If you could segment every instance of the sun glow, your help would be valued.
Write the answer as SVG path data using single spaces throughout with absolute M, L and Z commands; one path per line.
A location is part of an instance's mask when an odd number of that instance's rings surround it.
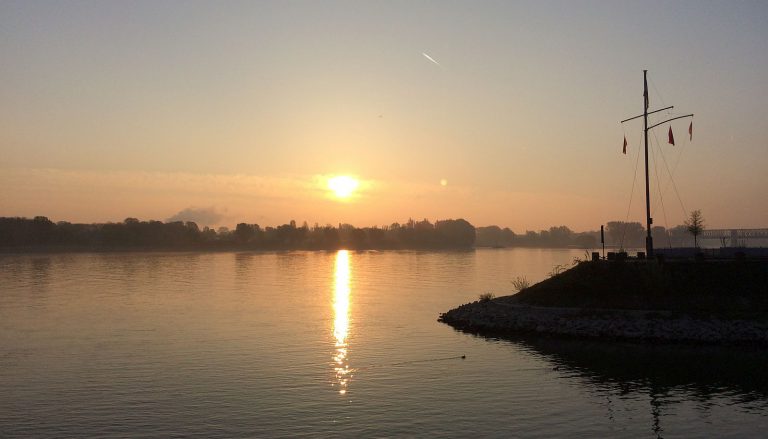
M 328 188 L 333 192 L 336 197 L 341 198 L 346 198 L 350 197 L 357 188 L 359 184 L 358 180 L 349 176 L 336 176 L 328 180 Z

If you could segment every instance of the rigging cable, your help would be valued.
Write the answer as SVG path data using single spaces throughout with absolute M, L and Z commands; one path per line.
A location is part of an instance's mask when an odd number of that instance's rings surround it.
M 656 95 L 659 99 L 662 104 L 661 106 L 663 107 L 667 107 L 662 96 L 659 92 L 655 85 L 655 84 L 651 78 L 648 78 L 648 83 L 649 81 Z M 673 113 L 672 110 L 667 110 L 666 112 L 668 115 Z
M 678 166 L 683 153 L 685 149 L 685 145 L 686 143 L 690 143 L 690 141 L 686 142 L 681 145 L 680 152 L 677 157 L 674 164 L 673 165 L 670 176 L 671 176 L 675 173 Z M 667 185 L 667 187 L 669 183 L 668 181 Z M 669 173 L 669 168 L 668 171 Z M 665 189 L 666 191 L 666 186 Z
M 664 226 L 665 230 L 668 230 L 668 221 L 664 204 L 663 199 L 663 195 L 661 189 L 661 183 L 658 172 L 658 162 L 656 158 L 656 154 L 654 148 L 651 149 L 654 167 L 654 172 L 656 179 L 656 185 L 658 193 L 663 216 L 664 220 Z M 659 150 L 659 154 L 663 156 L 662 150 L 655 133 L 654 132 L 655 146 Z M 671 242 L 667 233 L 668 244 L 671 249 Z
M 680 148 L 680 152 L 677 156 L 671 172 L 665 157 L 660 147 L 659 150 L 670 178 L 664 186 L 661 192 L 665 194 L 671 181 L 677 197 L 683 210 L 683 218 L 687 217 L 687 211 L 686 211 L 674 181 L 673 177 L 680 162 L 680 160 L 685 149 L 684 145 L 691 142 L 690 141 L 683 143 Z M 662 103 L 663 106 L 666 106 L 662 97 L 652 79 L 648 78 L 652 88 Z M 670 115 L 677 114 L 670 110 L 666 113 Z M 655 131 L 654 136 L 655 138 Z
M 640 142 L 638 142 L 635 167 L 634 170 L 634 174 L 630 196 L 628 208 L 623 227 L 621 240 L 620 243 L 620 247 L 622 250 L 625 246 L 623 246 L 631 208 L 637 176 L 637 171 L 639 164 L 639 160 L 641 147 L 640 146 Z M 640 139 L 642 140 L 642 136 Z
M 662 152 L 661 156 L 670 178 L 669 182 L 665 186 L 664 192 L 668 186 L 670 181 L 682 209 L 683 214 L 683 218 L 687 218 L 687 212 L 681 198 L 675 182 L 673 178 L 673 172 L 675 171 L 670 171 L 669 166 Z M 654 131 L 654 137 L 656 138 L 656 135 Z M 657 143 L 658 143 L 658 139 L 656 139 Z M 682 155 L 682 150 L 681 153 Z

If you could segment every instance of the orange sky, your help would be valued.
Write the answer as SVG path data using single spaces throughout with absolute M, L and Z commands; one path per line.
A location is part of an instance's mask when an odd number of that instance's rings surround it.
M 768 39 L 768 8 L 763 4 L 662 3 L 657 6 L 520 2 L 512 4 L 436 3 L 302 3 L 264 2 L 242 5 L 137 2 L 59 3 L 4 2 L 0 7 L 0 52 L 4 60 L 0 75 L 0 216 L 36 216 L 79 222 L 120 221 L 127 217 L 167 220 L 183 212 L 201 224 L 230 226 L 242 221 L 270 225 L 294 221 L 380 225 L 415 218 L 465 218 L 476 225 L 499 224 L 520 232 L 564 224 L 576 230 L 596 229 L 605 221 L 626 219 L 640 139 L 640 122 L 622 127 L 617 121 L 642 112 L 642 68 L 650 70 L 652 108 L 675 104 L 673 115 L 695 113 L 693 143 L 687 139 L 688 120 L 673 122 L 677 146 L 666 145 L 666 124 L 651 137 L 655 225 L 680 225 L 686 211 L 701 209 L 710 227 L 768 227 L 768 110 L 768 56 L 763 46 Z M 353 175 L 362 182 L 353 198 L 343 201 L 329 195 L 325 182 L 332 175 Z M 642 173 L 639 168 L 629 219 L 643 222 Z M 624 134 L 630 143 L 628 156 L 620 153 Z

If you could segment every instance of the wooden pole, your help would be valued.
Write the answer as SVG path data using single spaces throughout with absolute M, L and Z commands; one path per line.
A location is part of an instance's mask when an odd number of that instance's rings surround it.
M 650 204 L 649 174 L 648 145 L 648 107 L 649 97 L 647 81 L 647 70 L 643 70 L 644 74 L 644 111 L 643 115 L 644 121 L 644 143 L 645 165 L 645 180 L 646 202 L 646 222 L 647 226 L 646 249 L 646 254 L 649 259 L 653 259 L 653 241 L 651 233 L 651 226 L 652 222 Z
M 604 231 L 604 227 L 605 226 L 601 225 L 600 234 L 601 238 L 602 250 L 602 256 L 604 260 L 605 258 L 605 244 Z

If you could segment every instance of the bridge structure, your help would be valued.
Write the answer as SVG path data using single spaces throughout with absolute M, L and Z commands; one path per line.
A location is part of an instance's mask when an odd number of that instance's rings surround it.
M 740 247 L 745 245 L 747 240 L 758 239 L 768 239 L 768 228 L 764 228 L 760 229 L 705 229 L 700 236 L 701 239 L 719 239 L 723 244 L 727 243 L 732 247 Z

